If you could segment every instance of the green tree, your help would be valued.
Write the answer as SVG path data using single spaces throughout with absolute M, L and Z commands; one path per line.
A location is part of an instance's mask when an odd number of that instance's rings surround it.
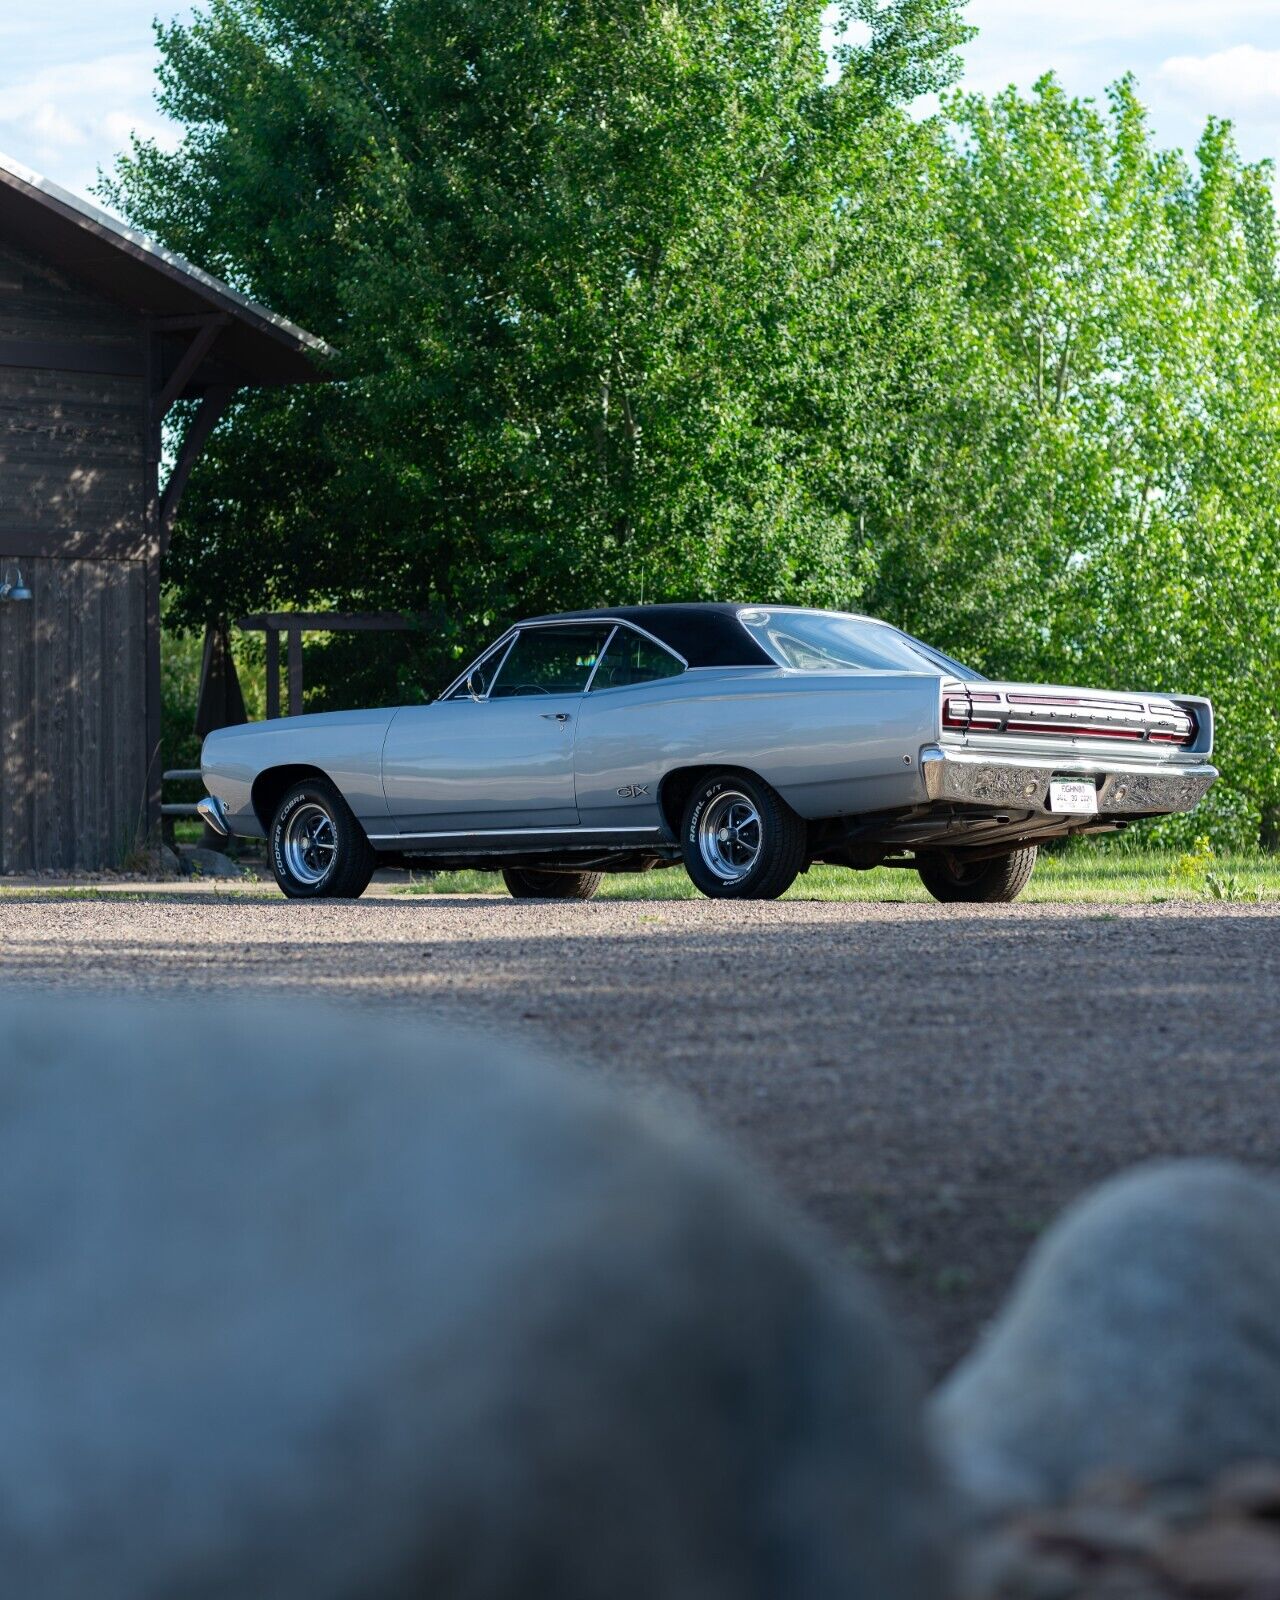
M 945 316 L 953 328 L 929 398 L 887 420 L 883 450 L 894 466 L 868 513 L 878 566 L 870 603 L 995 674 L 1211 694 L 1217 707 L 1224 782 L 1208 806 L 1225 841 L 1254 841 L 1280 818 L 1280 434 L 1275 216 L 1268 167 L 1241 164 L 1225 123 L 1209 123 L 1194 167 L 1154 146 L 1131 81 L 1111 89 L 1107 109 L 1069 98 L 1049 76 L 1030 95 L 956 96 L 947 103 L 954 130 L 938 207 L 938 235 L 948 258 Z
M 187 130 L 176 152 L 139 142 L 103 188 L 134 222 L 332 341 L 340 384 L 245 399 L 218 433 L 190 485 L 168 567 L 173 617 L 186 624 L 271 604 L 439 608 L 448 622 L 437 648 L 455 654 L 512 614 L 595 602 L 731 594 L 847 601 L 859 588 L 856 514 L 840 466 L 879 401 L 884 331 L 911 303 L 897 288 L 895 212 L 918 211 L 912 174 L 928 143 L 899 108 L 954 75 L 955 0 L 857 0 L 843 9 L 863 33 L 831 73 L 815 0 L 214 0 L 193 22 L 160 29 L 162 108 Z M 880 341 L 838 338 L 843 321 L 881 325 Z

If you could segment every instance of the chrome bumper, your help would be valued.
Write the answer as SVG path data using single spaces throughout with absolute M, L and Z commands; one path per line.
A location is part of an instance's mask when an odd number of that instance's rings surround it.
M 1094 779 L 1098 786 L 1098 814 L 1113 815 L 1184 812 L 1193 810 L 1219 775 L 1212 765 L 1145 767 L 1101 765 L 1072 755 L 1029 762 L 1025 757 L 1001 757 L 985 752 L 926 746 L 920 754 L 920 771 L 930 800 L 1052 815 L 1048 800 L 1049 783 L 1055 777 Z
M 221 802 L 214 797 L 205 797 L 196 803 L 196 811 L 203 821 L 217 833 L 225 837 L 231 834 Z

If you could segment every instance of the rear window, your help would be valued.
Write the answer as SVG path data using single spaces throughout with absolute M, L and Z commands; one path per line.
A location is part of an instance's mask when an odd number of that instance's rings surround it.
M 780 665 L 798 670 L 843 672 L 856 671 L 942 671 L 973 679 L 982 676 L 888 624 L 829 612 L 751 609 L 738 614 L 742 625 Z

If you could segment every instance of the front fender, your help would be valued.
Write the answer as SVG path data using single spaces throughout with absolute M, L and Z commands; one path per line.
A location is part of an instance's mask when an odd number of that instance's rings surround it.
M 381 778 L 382 746 L 394 711 L 383 709 L 362 712 L 343 712 L 279 719 L 217 730 L 206 737 L 201 756 L 202 777 L 209 793 L 221 802 L 234 833 L 261 836 L 264 830 L 253 804 L 254 787 L 259 779 L 275 770 L 297 768 L 319 771 L 334 783 L 359 820 L 367 826 L 385 824 L 388 814 Z

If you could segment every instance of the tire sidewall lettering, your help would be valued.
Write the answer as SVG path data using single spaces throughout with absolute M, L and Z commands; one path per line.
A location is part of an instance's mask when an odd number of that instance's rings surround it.
M 705 787 L 690 814 L 686 837 L 689 847 L 695 853 L 701 872 L 709 872 L 702 860 L 698 840 L 698 826 L 700 818 L 707 805 L 719 794 L 732 785 L 728 779 L 719 779 Z M 738 882 L 744 884 L 749 883 L 760 874 L 764 852 Z M 734 787 L 749 795 L 749 791 L 743 782 L 739 781 Z M 764 826 L 763 811 L 761 817 L 762 831 Z
M 272 827 L 271 844 L 272 859 L 277 877 L 286 879 L 303 893 L 314 894 L 321 890 L 332 874 L 334 865 L 342 848 L 342 841 L 338 819 L 322 794 L 303 791 L 294 795 L 278 813 Z M 289 870 L 283 855 L 283 840 L 289 819 L 295 810 L 305 804 L 315 804 L 323 807 L 333 830 L 336 849 L 329 867 L 324 876 L 317 884 L 302 884 Z
M 690 814 L 687 836 L 691 846 L 696 846 L 698 823 L 702 813 L 708 804 L 725 786 L 724 781 L 718 781 L 703 789 L 700 798 Z

